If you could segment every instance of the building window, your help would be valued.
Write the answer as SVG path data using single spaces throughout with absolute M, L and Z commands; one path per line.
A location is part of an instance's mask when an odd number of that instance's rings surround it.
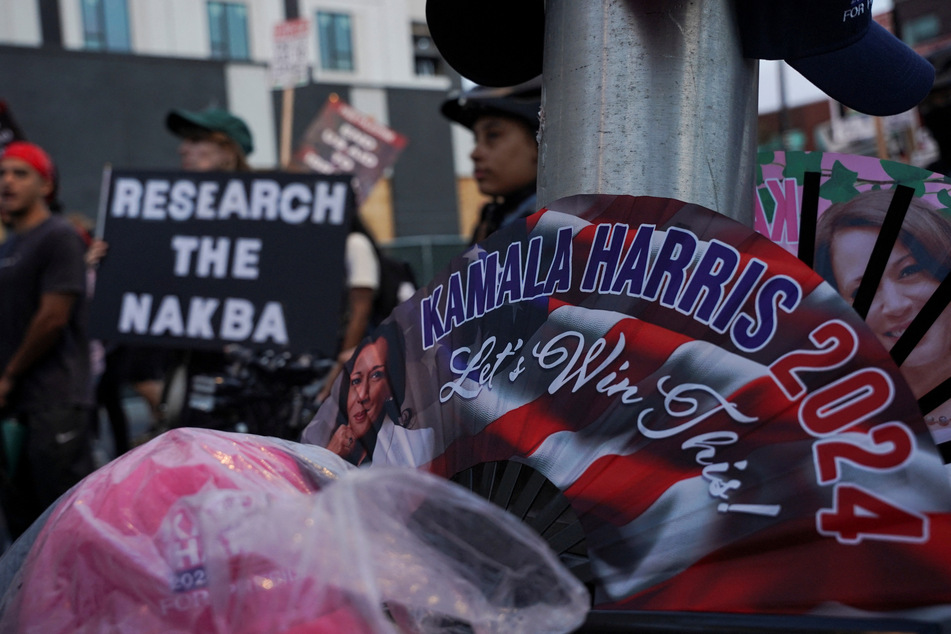
M 424 57 L 417 57 L 415 60 L 415 74 L 418 76 L 435 76 L 437 73 L 437 67 L 436 63 L 433 59 Z
M 325 70 L 340 71 L 354 71 L 354 62 L 351 18 L 348 14 L 317 12 L 317 34 L 321 68 Z
M 933 14 L 927 14 L 908 21 L 902 28 L 902 36 L 905 42 L 911 46 L 938 37 L 941 33 L 941 28 L 940 21 L 937 15 Z
M 250 58 L 248 38 L 248 24 L 247 9 L 244 4 L 231 2 L 208 2 L 208 13 L 210 36 L 211 54 L 214 59 L 225 59 L 246 60 Z
M 126 0 L 81 0 L 85 47 L 93 50 L 126 51 L 131 50 L 129 30 L 128 13 Z
M 414 68 L 416 76 L 435 76 L 442 73 L 441 59 L 429 33 L 427 25 L 420 23 L 413 23 L 412 28 L 412 36 L 414 55 Z

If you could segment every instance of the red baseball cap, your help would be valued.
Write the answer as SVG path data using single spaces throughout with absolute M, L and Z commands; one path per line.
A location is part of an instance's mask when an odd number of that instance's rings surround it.
M 29 164 L 32 168 L 36 170 L 43 179 L 49 181 L 55 181 L 55 165 L 47 153 L 37 145 L 24 141 L 14 141 L 7 145 L 0 156 L 0 160 L 11 158 L 19 159 Z

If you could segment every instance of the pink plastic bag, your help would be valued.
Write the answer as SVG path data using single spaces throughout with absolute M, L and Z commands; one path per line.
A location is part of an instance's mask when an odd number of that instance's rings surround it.
M 407 468 L 356 470 L 325 449 L 269 438 L 196 429 L 178 429 L 167 433 L 101 468 L 78 484 L 52 510 L 2 601 L 2 631 L 54 632 L 456 632 L 469 625 L 477 632 L 565 632 L 580 626 L 588 607 L 587 591 L 562 566 L 540 538 L 504 511 L 444 480 Z

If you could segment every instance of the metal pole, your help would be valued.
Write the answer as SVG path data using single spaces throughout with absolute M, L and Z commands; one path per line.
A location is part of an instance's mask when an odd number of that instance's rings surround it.
M 568 195 L 600 193 L 659 196 L 700 204 L 751 226 L 757 111 L 757 62 L 743 58 L 731 0 L 547 0 L 539 174 L 539 204 L 544 205 Z
M 785 62 L 780 62 L 776 64 L 778 71 L 778 85 L 780 102 L 779 121 L 779 130 L 782 150 L 786 150 L 786 138 L 790 128 L 789 115 L 789 109 L 787 103 L 787 96 L 785 78 Z

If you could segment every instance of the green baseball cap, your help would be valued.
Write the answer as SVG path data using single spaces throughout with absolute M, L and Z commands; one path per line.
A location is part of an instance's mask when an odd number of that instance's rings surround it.
M 217 108 L 209 108 L 201 111 L 191 111 L 180 109 L 175 109 L 169 112 L 166 119 L 166 126 L 174 134 L 183 138 L 196 129 L 209 132 L 221 132 L 237 143 L 246 156 L 253 151 L 252 135 L 246 123 L 240 118 L 223 109 Z

